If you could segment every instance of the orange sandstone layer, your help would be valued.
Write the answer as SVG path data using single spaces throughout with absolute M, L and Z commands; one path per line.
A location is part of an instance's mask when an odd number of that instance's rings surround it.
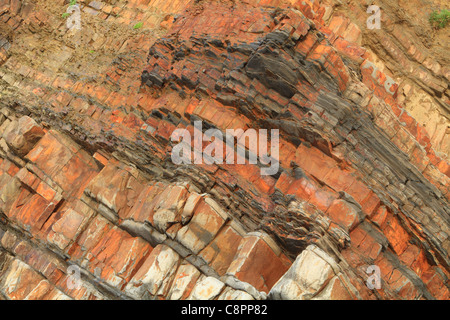
M 306 1 L 291 2 L 275 1 L 81 1 L 82 31 L 68 31 L 61 16 L 68 4 L 63 1 L 0 1 L 1 38 L 0 191 L 0 297 L 4 299 L 444 299 L 449 299 L 449 195 L 450 169 L 443 142 L 433 136 L 407 110 L 395 79 L 384 73 L 374 55 L 361 46 L 360 27 L 334 12 L 332 4 Z M 279 129 L 279 172 L 270 176 L 261 175 L 261 164 L 174 165 L 171 160 L 171 132 L 184 127 L 194 136 L 194 121 L 202 121 L 205 129 Z M 366 285 L 368 265 L 380 267 L 382 288 L 372 291 Z M 76 265 L 81 271 L 80 286 L 72 287 L 70 267 Z M 428 85 L 448 90 L 448 82 L 440 75 Z M 143 22 L 143 28 L 133 29 L 137 22 Z

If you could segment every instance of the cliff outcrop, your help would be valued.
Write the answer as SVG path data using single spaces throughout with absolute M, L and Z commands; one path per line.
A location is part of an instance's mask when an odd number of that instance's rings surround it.
M 285 1 L 279 0 L 217 1 L 145 0 L 123 1 L 79 1 L 81 30 L 68 29 L 64 13 L 69 5 L 66 1 L 44 1 L 0 0 L 0 299 L 449 299 L 450 251 L 449 75 L 445 30 L 431 30 L 426 17 L 391 1 L 378 1 L 382 9 L 381 30 L 367 30 L 367 8 L 358 1 Z M 280 166 L 275 174 L 262 175 L 268 161 L 233 163 L 174 164 L 171 157 L 175 146 L 172 133 L 183 128 L 193 137 L 200 132 L 194 123 L 200 121 L 206 130 L 279 130 L 279 137 L 269 141 L 280 149 L 269 157 Z M 248 157 L 256 151 L 240 134 L 224 151 L 244 148 Z M 367 287 L 373 266 L 380 270 L 380 288 Z M 208 147 L 207 142 L 194 143 L 193 153 L 200 154 Z M 81 275 L 74 281 L 74 269 Z

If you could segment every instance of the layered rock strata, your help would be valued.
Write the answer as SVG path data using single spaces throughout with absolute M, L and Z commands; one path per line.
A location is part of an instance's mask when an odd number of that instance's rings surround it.
M 13 299 L 449 299 L 450 170 L 445 141 L 429 136 L 425 127 L 412 117 L 393 77 L 384 73 L 372 54 L 362 47 L 359 28 L 351 19 L 332 11 L 333 6 L 316 2 L 250 1 L 81 1 L 83 30 L 79 32 L 68 31 L 60 13 L 69 5 L 63 1 L 10 1 L 0 1 L 1 38 L 0 193 L 0 298 Z M 279 172 L 270 176 L 261 175 L 262 163 L 176 165 L 171 161 L 172 134 L 176 129 L 186 129 L 195 136 L 194 121 L 202 121 L 204 129 L 280 129 L 279 148 Z M 443 70 L 428 82 L 422 79 L 424 88 L 438 86 L 428 93 L 435 103 L 448 104 L 448 77 Z M 367 267 L 373 265 L 380 267 L 381 289 L 374 290 L 367 288 Z M 72 267 L 80 269 L 81 278 L 74 287 Z M 248 145 L 239 136 L 233 147 Z M 132 28 L 143 21 L 143 29 Z

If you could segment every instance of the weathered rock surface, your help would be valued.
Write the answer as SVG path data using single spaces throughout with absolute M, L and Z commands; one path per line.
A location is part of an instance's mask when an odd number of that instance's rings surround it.
M 448 52 L 427 41 L 419 29 L 422 18 L 382 0 L 385 28 L 376 33 L 365 28 L 366 12 L 361 1 L 282 1 L 184 1 L 178 0 L 80 1 L 83 32 L 68 30 L 61 15 L 68 6 L 67 0 L 44 1 L 0 0 L 0 299 L 449 299 L 450 251 L 450 181 L 448 117 L 449 93 Z M 170 156 L 174 144 L 169 139 L 175 129 L 184 128 L 193 133 L 196 120 L 203 120 L 203 129 L 280 129 L 279 172 L 270 176 L 260 175 L 264 163 L 175 165 Z M 370 264 L 380 268 L 381 289 L 373 290 L 366 286 Z M 406 29 L 399 28 L 396 19 L 404 15 L 415 18 Z M 418 117 L 426 107 L 432 116 Z M 73 276 L 73 267 L 81 272 L 79 279 Z M 246 146 L 239 138 L 235 145 Z M 132 28 L 141 21 L 143 28 Z M 418 107 L 419 100 L 429 105 Z
M 272 288 L 269 297 L 276 299 L 287 300 L 292 300 L 296 299 L 305 300 L 309 300 L 314 297 L 326 287 L 333 277 L 333 280 L 339 268 L 335 261 L 318 247 L 311 245 L 304 250 L 297 258 L 290 268 Z M 334 286 L 334 281 L 330 284 Z

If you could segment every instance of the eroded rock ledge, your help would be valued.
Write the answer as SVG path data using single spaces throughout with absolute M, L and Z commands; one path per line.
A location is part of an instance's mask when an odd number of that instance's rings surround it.
M 346 23 L 347 29 L 332 32 L 323 19 L 327 9 L 316 3 L 213 1 L 209 2 L 123 1 L 80 3 L 88 23 L 100 21 L 94 34 L 77 40 L 76 35 L 67 34 L 62 19 L 40 2 L 15 0 L 1 3 L 0 17 L 7 33 L 1 40 L 0 189 L 0 298 L 10 299 L 449 299 L 449 166 L 445 157 L 439 157 L 426 131 L 403 108 L 398 99 L 398 84 L 381 72 L 364 48 L 342 37 L 355 25 Z M 224 131 L 229 128 L 280 129 L 280 171 L 272 176 L 261 176 L 259 165 L 174 165 L 170 159 L 170 135 L 177 127 L 192 131 L 195 120 L 202 120 L 206 127 Z M 42 36 L 58 43 L 59 55 L 40 58 L 38 65 L 17 54 L 20 48 L 33 45 Z M 78 64 L 92 67 L 90 76 L 64 69 L 85 45 L 121 49 L 107 51 L 95 61 L 82 56 Z M 370 290 L 365 283 L 369 264 L 381 267 L 382 290 Z M 69 268 L 73 264 L 82 270 L 81 288 L 72 288 Z M 141 33 L 131 28 L 137 18 L 154 27 Z M 102 30 L 118 26 L 130 32 L 100 36 Z M 61 9 L 67 4 L 55 1 Z

